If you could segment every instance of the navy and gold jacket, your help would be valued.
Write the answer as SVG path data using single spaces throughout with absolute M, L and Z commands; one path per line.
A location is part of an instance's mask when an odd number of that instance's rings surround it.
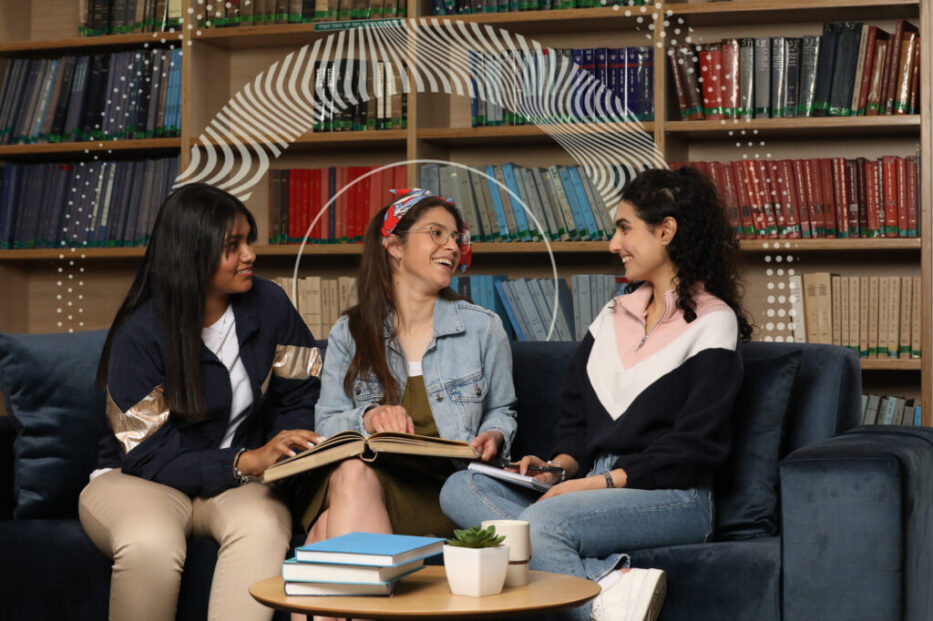
M 282 429 L 312 429 L 314 407 L 319 394 L 322 358 L 307 327 L 280 287 L 266 280 L 254 277 L 251 290 L 231 297 L 241 358 L 249 378 L 254 399 L 249 412 L 236 430 L 231 448 L 219 448 L 230 419 L 232 391 L 228 369 L 205 345 L 202 350 L 201 367 L 206 409 L 205 419 L 194 423 L 175 419 L 163 390 L 165 379 L 165 347 L 163 330 L 151 298 L 129 315 L 113 337 L 108 367 L 107 418 L 113 433 L 101 440 L 98 467 L 119 467 L 125 473 L 168 485 L 194 496 L 212 496 L 236 485 L 231 466 L 238 448 L 258 448 Z

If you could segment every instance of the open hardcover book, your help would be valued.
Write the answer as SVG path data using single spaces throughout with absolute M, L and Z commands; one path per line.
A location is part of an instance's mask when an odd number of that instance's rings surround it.
M 464 442 L 420 435 L 394 432 L 384 432 L 372 434 L 368 438 L 355 431 L 344 431 L 329 438 L 320 444 L 270 466 L 263 475 L 263 482 L 271 482 L 322 466 L 355 457 L 371 462 L 381 453 L 432 457 L 474 459 L 480 455 L 472 446 Z

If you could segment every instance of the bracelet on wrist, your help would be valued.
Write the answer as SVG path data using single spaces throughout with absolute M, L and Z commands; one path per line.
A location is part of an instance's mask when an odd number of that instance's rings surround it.
M 559 482 L 561 483 L 566 480 L 566 469 L 561 462 L 560 462 L 555 459 L 553 460 L 548 460 L 547 464 L 560 468 L 560 477 Z
M 237 451 L 233 461 L 232 472 L 234 480 L 240 485 L 243 485 L 251 481 L 252 476 L 244 473 L 239 467 L 239 461 L 241 457 L 246 451 L 248 449 L 242 448 Z
M 606 488 L 609 489 L 614 488 L 615 486 L 611 471 L 602 472 L 606 482 Z

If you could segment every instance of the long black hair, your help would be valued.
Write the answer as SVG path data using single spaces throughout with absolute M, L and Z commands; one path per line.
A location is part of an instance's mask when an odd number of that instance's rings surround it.
M 361 262 L 357 287 L 359 303 L 344 312 L 348 317 L 348 328 L 355 343 L 355 352 L 344 378 L 344 390 L 348 396 L 352 396 L 353 383 L 356 377 L 365 377 L 373 372 L 383 389 L 383 404 L 396 404 L 400 397 L 386 359 L 384 326 L 387 318 L 395 311 L 395 299 L 389 253 L 384 249 L 381 231 L 388 205 L 378 211 L 369 223 L 364 236 Z M 426 211 L 438 207 L 446 209 L 454 218 L 458 231 L 464 231 L 464 223 L 459 210 L 439 197 L 427 197 L 416 204 L 400 219 L 393 233 L 404 240 L 412 227 Z M 467 299 L 445 286 L 438 294 L 441 299 L 454 300 Z
M 677 231 L 667 248 L 668 255 L 677 269 L 677 306 L 683 311 L 685 320 L 689 323 L 696 319 L 695 304 L 691 292 L 695 284 L 702 283 L 706 291 L 722 300 L 736 313 L 742 341 L 751 340 L 752 326 L 742 305 L 737 267 L 739 245 L 730 226 L 715 187 L 701 172 L 691 167 L 683 167 L 675 171 L 664 169 L 649 169 L 637 175 L 623 190 L 622 199 L 632 203 L 638 216 L 650 226 L 658 226 L 667 216 L 677 221 Z
M 247 241 L 252 244 L 258 234 L 255 219 L 239 199 L 229 193 L 206 184 L 197 183 L 183 186 L 169 195 L 160 208 L 143 261 L 107 335 L 96 376 L 96 385 L 106 391 L 109 357 L 113 338 L 127 317 L 142 304 L 152 299 L 164 333 L 165 345 L 165 393 L 173 416 L 184 420 L 195 421 L 203 419 L 206 411 L 200 366 L 202 347 L 201 334 L 208 283 L 218 267 L 227 237 L 231 233 L 238 215 L 244 215 L 250 226 Z

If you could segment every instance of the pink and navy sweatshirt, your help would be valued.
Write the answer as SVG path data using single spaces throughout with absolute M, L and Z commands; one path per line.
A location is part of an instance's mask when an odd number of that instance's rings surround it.
M 646 326 L 646 312 L 654 288 L 647 282 L 638 288 L 613 299 L 601 310 L 572 358 L 561 396 L 561 418 L 556 429 L 557 442 L 553 454 L 567 453 L 581 463 L 580 473 L 588 473 L 596 457 L 607 452 L 619 456 L 613 467 L 625 469 L 628 487 L 640 489 L 683 489 L 710 484 L 712 472 L 727 458 L 731 439 L 730 420 L 734 401 L 742 382 L 742 362 L 738 351 L 739 335 L 737 317 L 728 305 L 699 287 L 694 294 L 697 318 L 689 324 L 676 306 L 677 294 L 673 289 L 664 295 L 665 310 L 659 322 L 653 327 Z

